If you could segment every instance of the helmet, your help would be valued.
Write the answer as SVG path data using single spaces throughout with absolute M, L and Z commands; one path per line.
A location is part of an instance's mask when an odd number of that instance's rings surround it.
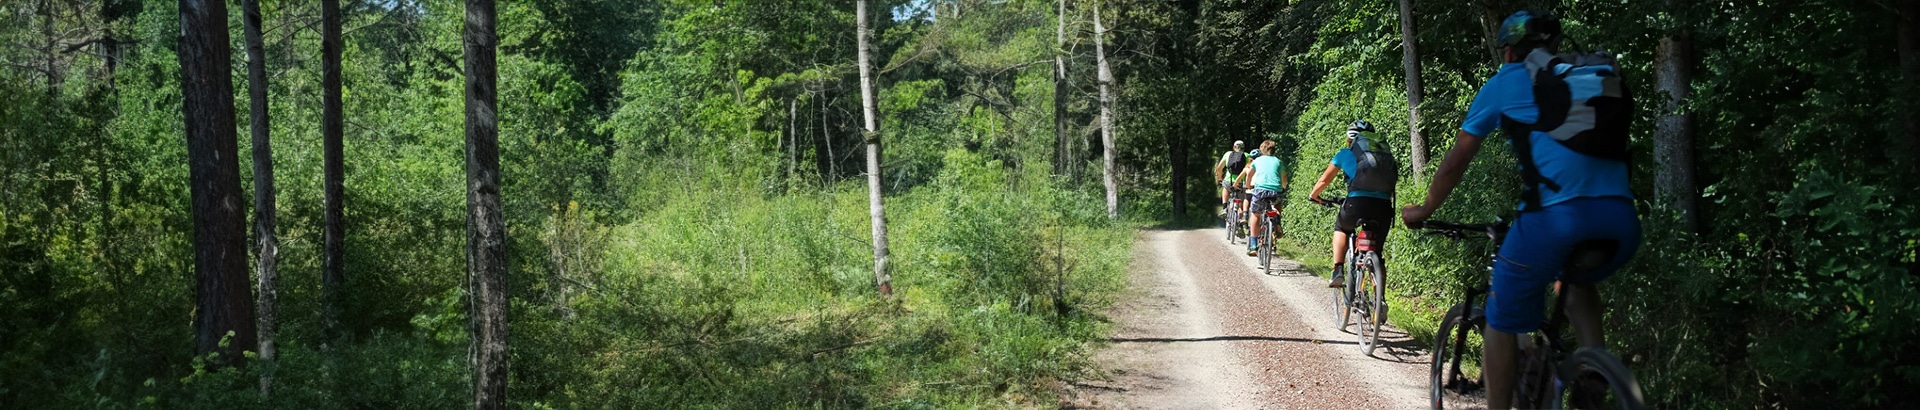
M 1255 149 L 1256 150 L 1249 150 L 1246 154 L 1249 159 L 1256 158 L 1260 156 L 1259 150 Z
M 1499 31 L 1498 42 L 1500 47 L 1531 46 L 1549 46 L 1556 42 L 1562 35 L 1560 22 L 1558 18 L 1547 12 L 1522 10 L 1511 15 L 1504 20 Z
M 1236 148 L 1239 148 L 1244 146 L 1244 142 L 1240 140 L 1235 140 L 1232 145 Z
M 1375 132 L 1373 125 L 1367 121 L 1363 120 L 1355 120 L 1347 129 L 1348 132 L 1361 132 L 1370 133 Z

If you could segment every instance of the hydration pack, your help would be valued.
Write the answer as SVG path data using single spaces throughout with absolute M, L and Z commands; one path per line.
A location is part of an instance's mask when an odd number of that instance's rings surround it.
M 1614 57 L 1603 52 L 1552 54 L 1543 49 L 1533 49 L 1523 63 L 1533 82 L 1533 96 L 1538 109 L 1538 120 L 1530 124 L 1503 117 L 1501 126 L 1513 143 L 1527 188 L 1523 196 L 1528 210 L 1540 208 L 1540 188 L 1559 190 L 1559 185 L 1541 175 L 1533 158 L 1531 135 L 1536 131 L 1549 135 L 1555 142 L 1582 155 L 1622 162 L 1629 161 L 1629 133 L 1634 114 L 1634 101 Z
M 1349 191 L 1365 190 L 1392 194 L 1396 189 L 1399 173 L 1399 163 L 1385 146 L 1372 142 L 1369 136 L 1362 134 L 1351 139 L 1348 147 L 1355 159 L 1355 168 L 1352 173 L 1353 177 L 1347 183 Z

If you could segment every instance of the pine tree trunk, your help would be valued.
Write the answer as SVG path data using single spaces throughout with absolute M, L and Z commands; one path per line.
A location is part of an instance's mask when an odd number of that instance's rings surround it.
M 1067 97 L 1065 55 L 1065 24 L 1066 0 L 1059 0 L 1057 11 L 1056 44 L 1054 55 L 1053 79 L 1054 131 L 1055 142 L 1053 172 L 1057 175 L 1065 175 L 1068 171 L 1068 144 L 1066 111 Z
M 242 2 L 249 82 L 251 137 L 254 177 L 254 191 L 255 231 L 258 248 L 257 254 L 259 359 L 271 363 L 278 357 L 275 342 L 277 322 L 277 266 L 276 205 L 271 147 L 269 133 L 268 99 L 259 0 L 246 0 Z M 271 394 L 272 373 L 262 373 L 259 387 L 263 395 Z
M 1096 42 L 1097 73 L 1100 92 L 1100 119 L 1103 150 L 1103 177 L 1107 214 L 1110 219 L 1117 219 L 1117 183 L 1115 179 L 1115 140 L 1112 123 L 1112 98 L 1110 90 L 1113 77 L 1104 54 L 1104 37 L 1105 29 L 1100 17 L 1099 7 L 1097 2 L 1094 7 L 1095 36 Z M 1176 199 L 1180 194 L 1176 193 Z
M 190 190 L 194 231 L 196 294 L 194 325 L 196 354 L 219 353 L 212 363 L 215 367 L 244 365 L 242 352 L 257 344 L 252 292 L 247 271 L 246 232 L 237 160 L 237 135 L 234 117 L 227 10 L 224 1 L 180 0 L 179 5 L 181 28 L 178 56 L 181 67 L 183 107 L 190 165 Z
M 507 241 L 501 194 L 501 180 L 498 147 L 496 53 L 497 46 L 495 6 L 493 0 L 467 0 L 463 38 L 465 61 L 465 91 L 468 235 L 468 245 L 471 345 L 469 352 L 474 374 L 473 397 L 475 409 L 501 409 L 505 407 L 508 377 L 509 302 L 507 292 Z
M 1698 196 L 1695 187 L 1692 146 L 1692 119 L 1690 114 L 1683 112 L 1690 90 L 1692 56 L 1687 32 L 1681 31 L 1662 39 L 1657 51 L 1658 89 L 1665 98 L 1655 135 L 1655 158 L 1661 170 L 1656 176 L 1655 187 L 1658 201 L 1669 205 L 1681 215 L 1684 228 L 1690 232 L 1698 230 L 1694 207 Z
M 323 104 L 321 129 L 323 144 L 323 255 L 322 289 L 323 309 L 323 346 L 338 342 L 342 332 L 339 324 L 344 296 L 344 213 L 343 121 L 341 79 L 341 18 L 338 0 L 321 0 L 322 26 L 322 84 Z
M 874 260 L 874 274 L 882 297 L 892 297 L 891 277 L 888 264 L 889 254 L 882 188 L 882 177 L 880 165 L 881 151 L 881 135 L 877 127 L 877 114 L 874 79 L 871 72 L 870 30 L 867 12 L 867 0 L 860 0 L 857 4 L 857 20 L 858 61 L 860 73 L 863 111 L 865 129 L 866 161 Z
M 1409 134 L 1410 140 L 1409 149 L 1414 181 L 1419 181 L 1423 178 L 1428 158 L 1426 142 L 1420 126 L 1421 119 L 1420 106 L 1424 97 L 1424 92 L 1418 48 L 1412 0 L 1399 0 L 1400 10 L 1400 22 L 1403 40 L 1403 68 L 1405 72 L 1407 90 L 1406 95 L 1409 107 Z

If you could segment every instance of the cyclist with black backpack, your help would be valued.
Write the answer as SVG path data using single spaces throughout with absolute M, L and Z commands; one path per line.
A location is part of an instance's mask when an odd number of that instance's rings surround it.
M 1485 138 L 1498 128 L 1510 141 L 1526 184 L 1521 207 L 1496 258 L 1485 313 L 1484 371 L 1489 409 L 1509 407 L 1516 384 L 1518 345 L 1515 335 L 1537 331 L 1544 321 L 1545 292 L 1554 281 L 1562 282 L 1567 317 L 1578 333 L 1581 349 L 1604 349 L 1600 325 L 1601 309 L 1597 283 L 1622 267 L 1640 246 L 1641 230 L 1628 182 L 1627 129 L 1632 117 L 1632 103 L 1611 56 L 1597 53 L 1555 54 L 1561 34 L 1558 20 L 1545 13 L 1520 11 L 1505 19 L 1498 34 L 1506 62 L 1478 93 L 1468 111 L 1454 146 L 1447 152 L 1431 182 L 1424 204 L 1404 206 L 1401 216 L 1409 227 L 1418 227 L 1442 205 L 1461 180 Z M 1578 276 L 1562 275 L 1572 254 L 1597 259 Z
M 1222 205 L 1227 206 L 1234 193 L 1234 181 L 1242 171 L 1247 162 L 1247 155 L 1241 151 L 1244 146 L 1243 141 L 1236 140 L 1229 151 L 1225 152 L 1212 170 L 1216 178 L 1221 181 L 1221 192 L 1220 196 Z
M 1309 198 L 1316 203 L 1326 202 L 1320 196 L 1336 175 L 1344 174 L 1348 192 L 1338 212 L 1332 246 L 1334 267 L 1329 287 L 1344 287 L 1343 274 L 1349 235 L 1353 235 L 1362 220 L 1371 225 L 1364 228 L 1367 236 L 1383 240 L 1389 232 L 1394 212 L 1392 201 L 1398 177 L 1397 163 L 1389 152 L 1372 136 L 1376 129 L 1366 120 L 1356 120 L 1346 130 L 1347 146 L 1337 151 L 1309 194 Z

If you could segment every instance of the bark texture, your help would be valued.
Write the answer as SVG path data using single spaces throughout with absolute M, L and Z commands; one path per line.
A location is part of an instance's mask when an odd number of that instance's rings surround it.
M 1418 51 L 1416 30 L 1412 0 L 1399 0 L 1400 12 L 1400 21 L 1403 43 L 1403 68 L 1405 72 L 1409 113 L 1410 158 L 1413 169 L 1413 178 L 1417 181 L 1422 179 L 1425 171 L 1428 155 L 1425 139 L 1420 126 L 1421 119 L 1420 106 L 1424 97 L 1424 86 L 1421 77 L 1421 65 Z
M 179 6 L 181 29 L 178 56 L 181 67 L 183 106 L 189 160 L 195 255 L 196 303 L 194 322 L 196 354 L 219 353 L 212 365 L 222 367 L 244 364 L 242 351 L 257 344 L 253 299 L 247 271 L 246 231 L 237 160 L 237 134 L 233 105 L 231 59 L 225 1 L 181 0 Z
M 1097 2 L 1094 7 L 1095 36 L 1098 79 L 1100 98 L 1100 121 L 1102 140 L 1103 162 L 1103 181 L 1107 213 L 1110 219 L 1117 219 L 1117 183 L 1115 177 L 1115 138 L 1112 125 L 1113 120 L 1112 99 L 1110 91 L 1113 77 L 1104 54 L 1104 29 Z M 1176 210 L 1182 209 L 1179 191 L 1175 191 Z
M 1698 196 L 1694 174 L 1692 140 L 1693 135 L 1691 115 L 1683 110 L 1690 91 L 1691 74 L 1690 70 L 1692 58 L 1686 33 L 1682 31 L 1662 39 L 1657 51 L 1658 89 L 1663 98 L 1662 111 L 1655 133 L 1655 158 L 1660 170 L 1655 179 L 1656 198 L 1680 213 L 1686 231 L 1695 231 L 1697 227 L 1695 209 Z
M 323 105 L 321 130 L 323 142 L 323 262 L 322 283 L 324 343 L 335 343 L 341 335 L 339 320 L 342 308 L 344 277 L 344 210 L 343 123 L 341 80 L 341 18 L 338 0 L 321 0 L 322 26 L 322 83 Z
M 1067 73 L 1065 63 L 1066 52 L 1065 31 L 1066 0 L 1059 0 L 1057 11 L 1056 41 L 1055 45 L 1053 75 L 1054 134 L 1055 140 L 1053 173 L 1059 175 L 1067 173 L 1069 160 L 1066 111 L 1067 97 Z
M 867 12 L 867 0 L 860 0 L 856 6 L 858 54 L 865 133 L 866 157 L 866 171 L 869 190 L 869 199 L 874 261 L 874 273 L 879 291 L 885 297 L 892 297 L 886 222 L 884 208 L 880 162 L 881 154 L 881 135 L 877 127 L 878 120 L 875 100 L 874 79 L 871 72 L 870 30 Z
M 245 0 L 242 5 L 248 69 L 251 136 L 253 167 L 255 231 L 257 245 L 258 315 L 259 359 L 271 363 L 277 359 L 275 340 L 277 324 L 277 264 L 276 205 L 272 156 L 269 131 L 268 94 L 264 58 L 259 0 Z M 271 373 L 262 373 L 260 384 L 262 394 L 271 394 Z
M 495 6 L 493 0 L 468 0 L 466 4 L 463 40 L 465 71 L 465 134 L 466 138 L 468 275 L 471 343 L 469 353 L 473 371 L 473 403 L 475 409 L 501 409 L 505 408 L 508 377 L 508 340 L 507 237 L 501 197 L 501 179 L 498 147 L 496 50 L 497 44 Z

